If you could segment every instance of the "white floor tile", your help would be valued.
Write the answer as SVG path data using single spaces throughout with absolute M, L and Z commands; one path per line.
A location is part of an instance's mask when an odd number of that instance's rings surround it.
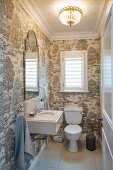
M 41 166 L 44 165 L 42 166 L 53 168 L 57 168 L 59 164 L 61 151 L 62 149 L 62 145 L 53 143 L 50 143 L 47 148 L 42 155 L 39 161 L 39 164 L 37 165 Z
M 96 165 L 97 170 L 103 170 L 102 165 L 102 152 L 100 148 L 97 148 L 96 152 L 95 150 L 94 153 L 94 157 Z
M 94 158 L 93 153 L 91 153 L 88 151 L 83 152 L 71 153 L 67 151 L 63 151 L 61 155 L 61 159 L 60 161 L 59 168 L 62 168 L 72 170 L 96 170 L 96 167 Z
M 38 166 L 34 169 L 32 170 L 57 170 L 57 168 L 53 168 L 47 167 L 43 165 L 42 166 Z
M 67 148 L 68 144 L 66 140 L 63 144 L 56 143 L 50 142 L 47 147 L 47 148 L 42 155 L 37 166 L 34 170 L 102 170 L 102 156 L 101 149 L 96 148 L 98 149 L 97 150 L 92 152 L 85 149 L 85 144 L 84 142 L 80 142 L 79 145 L 79 152 L 75 153 L 72 153 L 67 150 Z

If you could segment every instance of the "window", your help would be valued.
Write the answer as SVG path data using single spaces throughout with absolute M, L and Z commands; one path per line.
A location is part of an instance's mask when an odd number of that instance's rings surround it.
M 32 53 L 27 53 L 25 61 L 25 85 L 26 91 L 31 91 L 35 92 L 33 91 L 38 91 L 38 60 L 37 53 L 30 54 Z
M 110 56 L 106 55 L 103 60 L 104 64 L 104 83 L 105 91 L 110 91 L 111 89 L 111 56 L 109 55 Z M 108 45 L 108 42 L 107 43 Z M 106 51 L 107 51 L 107 50 L 106 49 Z
M 60 55 L 61 57 L 61 87 L 61 91 L 66 92 L 75 92 L 86 92 L 88 91 L 87 84 L 87 52 L 85 51 L 61 51 Z

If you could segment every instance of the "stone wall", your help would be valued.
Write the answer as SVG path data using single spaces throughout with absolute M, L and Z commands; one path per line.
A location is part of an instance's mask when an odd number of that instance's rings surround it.
M 100 39 L 98 40 L 75 40 L 65 41 L 67 40 L 59 41 L 53 41 L 51 44 L 50 49 L 49 64 L 50 68 L 49 75 L 50 76 L 49 83 L 50 101 L 50 105 L 52 109 L 63 109 L 65 104 L 68 103 L 75 103 L 75 104 L 83 107 L 84 115 L 82 124 L 83 128 L 83 132 L 88 132 L 92 129 L 84 122 L 85 118 L 88 113 L 95 113 L 98 115 L 100 115 L 100 67 L 100 54 L 101 50 L 100 43 Z M 78 93 L 60 92 L 60 51 L 66 51 L 70 50 L 87 50 L 88 58 L 88 88 L 89 92 L 87 93 Z M 95 124 L 95 128 L 99 133 L 99 127 Z M 65 125 L 66 125 L 64 120 L 64 122 L 63 129 Z
M 27 36 L 27 34 L 29 30 L 33 30 L 35 32 L 37 39 L 39 47 L 39 71 L 40 69 L 39 76 L 39 98 L 48 98 L 48 49 L 49 41 L 47 38 L 31 18 L 22 7 L 18 1 L 16 0 L 4 0 L 3 28 L 4 38 L 3 36 L 3 41 L 1 42 L 2 35 L 0 33 L 0 61 L 1 63 L 2 59 L 2 53 L 1 55 L 2 44 L 3 42 L 3 58 L 4 62 L 3 67 L 3 97 L 2 101 L 4 104 L 4 111 L 0 117 L 1 122 L 0 123 L 0 148 L 2 148 L 3 152 L 2 157 L 0 154 L 0 159 L 2 159 L 5 164 L 4 169 L 3 167 L 3 163 L 0 168 L 1 169 L 10 170 L 14 169 L 14 137 L 15 119 L 17 115 L 24 100 L 24 90 L 23 84 L 24 86 L 23 75 L 23 52 L 25 48 L 24 42 Z M 4 140 L 4 147 L 1 147 L 1 142 L 3 142 Z M 2 88 L 2 83 L 0 78 L 0 88 Z M 0 69 L 1 69 L 2 64 L 0 63 Z M 3 129 L 3 134 L 1 130 L 1 129 Z
M 3 11 L 4 5 L 2 1 L 0 1 L 0 169 L 3 169 L 5 162 L 4 158 L 5 156 L 4 138 L 4 125 L 3 121 L 4 123 L 3 115 L 4 111 L 3 113 Z

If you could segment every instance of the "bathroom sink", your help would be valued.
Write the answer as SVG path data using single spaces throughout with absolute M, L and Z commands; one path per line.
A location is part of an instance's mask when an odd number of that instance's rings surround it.
M 48 118 L 46 117 L 51 118 L 52 115 L 52 117 L 56 115 L 55 114 L 54 112 L 47 111 L 49 112 L 44 111 L 42 112 L 41 112 L 36 116 L 40 117 L 38 116 L 43 117 Z
M 38 115 L 41 115 L 48 116 L 46 115 L 50 116 L 48 115 L 52 116 L 55 114 L 52 112 L 43 112 Z
M 35 133 L 50 135 L 54 135 L 58 132 L 59 128 L 63 121 L 63 111 L 55 110 L 43 110 L 42 112 L 38 113 L 33 117 L 28 117 L 27 120 L 28 125 L 30 133 L 34 134 Z

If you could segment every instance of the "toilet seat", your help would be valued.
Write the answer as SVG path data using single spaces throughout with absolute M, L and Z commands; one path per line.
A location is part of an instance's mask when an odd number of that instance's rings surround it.
M 78 125 L 67 125 L 64 130 L 66 133 L 73 134 L 77 134 L 82 132 L 82 128 Z

